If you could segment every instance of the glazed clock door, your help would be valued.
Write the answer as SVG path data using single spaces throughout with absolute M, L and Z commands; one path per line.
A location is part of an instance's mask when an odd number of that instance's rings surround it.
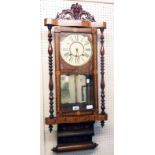
M 80 114 L 93 114 L 93 113 L 97 108 L 98 101 L 97 98 L 97 91 L 95 91 L 97 88 L 96 84 L 97 82 L 97 74 L 94 74 L 94 69 L 97 70 L 96 67 L 97 67 L 95 57 L 96 53 L 95 53 L 93 41 L 94 41 L 94 37 L 92 33 L 92 29 L 83 29 L 78 28 L 76 32 L 71 32 L 71 29 L 63 28 L 63 30 L 62 31 L 60 27 L 60 30 L 58 34 L 55 34 L 58 36 L 59 42 L 59 46 L 57 45 L 56 57 L 57 63 L 56 61 L 57 70 L 60 71 L 60 75 L 56 78 L 58 96 L 57 97 L 57 102 L 59 105 L 60 112 L 66 115 L 73 115 L 78 112 L 80 112 Z

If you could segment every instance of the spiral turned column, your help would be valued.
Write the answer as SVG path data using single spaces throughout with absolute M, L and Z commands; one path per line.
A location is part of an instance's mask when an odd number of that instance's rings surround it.
M 105 95 L 104 90 L 105 86 L 104 77 L 104 52 L 105 54 L 104 47 L 104 28 L 100 28 L 101 35 L 100 38 L 101 46 L 100 51 L 101 65 L 101 114 L 103 114 L 104 116 L 105 112 L 105 110 L 104 112 L 105 108 Z M 103 128 L 104 124 L 104 121 L 101 121 L 101 125 Z
M 54 118 L 53 112 L 54 114 L 53 105 L 53 98 L 54 100 L 53 91 L 53 54 L 52 39 L 52 34 L 51 32 L 52 26 L 48 26 L 48 50 L 49 58 L 48 56 L 49 62 L 49 88 L 50 94 L 49 92 L 49 97 L 50 103 L 49 101 L 50 106 L 49 113 L 50 113 L 49 118 Z M 51 125 L 49 125 L 49 131 L 51 132 L 53 128 L 53 126 Z

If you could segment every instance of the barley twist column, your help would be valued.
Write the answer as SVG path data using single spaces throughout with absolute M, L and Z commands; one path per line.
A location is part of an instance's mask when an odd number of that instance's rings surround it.
M 53 91 L 53 54 L 52 39 L 52 34 L 51 32 L 52 26 L 48 26 L 48 50 L 49 58 L 48 56 L 49 62 L 49 92 L 50 90 L 49 94 L 49 98 L 50 102 L 49 101 L 50 106 L 49 113 L 50 113 L 49 118 L 54 118 L 53 112 L 54 114 L 53 105 L 53 98 L 54 100 Z M 49 131 L 51 132 L 53 128 L 53 126 L 51 125 L 49 125 Z
M 101 64 L 101 114 L 105 114 L 105 110 L 104 112 L 105 108 L 105 97 L 104 90 L 105 86 L 104 77 L 104 52 L 105 54 L 104 47 L 104 28 L 100 28 L 101 35 L 100 38 L 101 46 L 100 50 Z M 101 125 L 103 128 L 104 124 L 104 121 L 101 121 Z

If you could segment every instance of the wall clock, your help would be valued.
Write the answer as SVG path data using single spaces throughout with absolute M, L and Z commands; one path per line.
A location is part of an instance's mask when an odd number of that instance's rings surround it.
M 83 10 L 82 6 L 77 3 L 72 5 L 70 9 L 63 10 L 59 13 L 55 19 L 45 19 L 44 23 L 48 28 L 48 38 L 49 46 L 48 44 L 49 62 L 49 88 L 50 92 L 49 96 L 50 104 L 50 116 L 45 119 L 46 124 L 48 124 L 51 133 L 54 123 L 58 125 L 57 130 L 57 146 L 52 149 L 53 151 L 58 152 L 74 151 L 76 150 L 93 149 L 98 145 L 92 141 L 92 137 L 94 134 L 94 121 L 101 121 L 101 126 L 104 127 L 104 121 L 107 120 L 107 114 L 105 113 L 104 92 L 104 45 L 103 47 L 104 39 L 104 35 L 103 33 L 107 23 L 103 22 L 97 23 L 94 18 L 88 11 Z M 97 43 L 98 28 L 100 31 L 100 41 L 101 45 L 100 52 L 98 52 L 97 47 Z M 101 65 L 100 72 L 97 66 L 98 62 L 98 54 L 100 54 L 100 61 Z M 53 105 L 56 104 L 56 116 L 53 115 L 54 111 Z M 55 65 L 53 65 L 53 59 L 53 54 L 55 54 Z M 52 27 L 54 27 L 54 38 L 52 35 Z M 52 40 L 54 40 L 54 51 L 52 45 Z M 101 97 L 101 103 L 99 103 L 99 94 Z M 100 82 L 100 90 L 98 87 L 98 82 Z M 55 67 L 55 71 L 53 74 L 53 66 Z M 56 102 L 55 104 L 53 101 L 55 96 Z M 55 80 L 53 80 L 53 76 L 55 73 Z M 53 91 L 55 91 L 56 96 L 53 95 Z M 101 81 L 98 81 L 100 75 Z M 101 112 L 99 111 L 99 107 L 101 107 Z M 55 84 L 52 82 L 55 81 Z

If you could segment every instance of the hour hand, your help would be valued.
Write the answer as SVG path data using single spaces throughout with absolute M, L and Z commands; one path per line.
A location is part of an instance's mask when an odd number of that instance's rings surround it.
M 78 48 L 74 49 L 76 50 L 76 57 L 78 57 Z

